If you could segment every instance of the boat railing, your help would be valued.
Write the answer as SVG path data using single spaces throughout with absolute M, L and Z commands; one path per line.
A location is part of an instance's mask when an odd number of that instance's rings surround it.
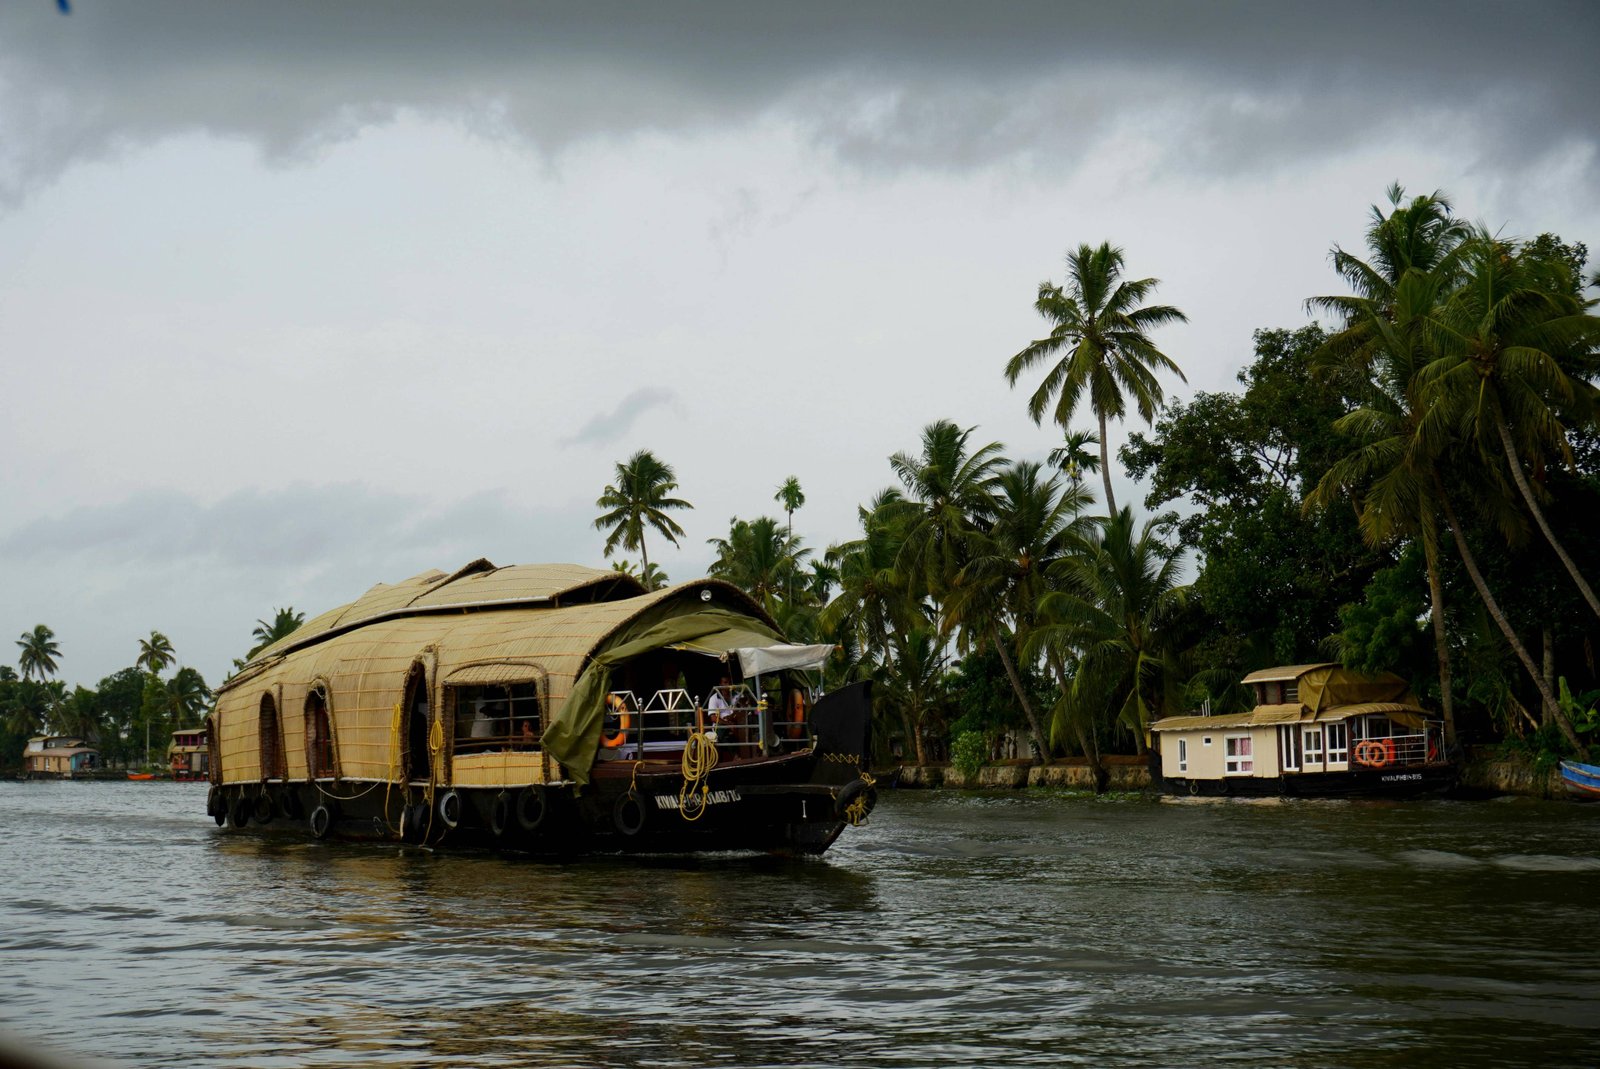
M 1442 748 L 1437 737 L 1426 732 L 1414 734 L 1374 736 L 1370 738 L 1351 740 L 1350 760 L 1353 765 L 1378 768 L 1394 765 L 1422 765 L 1432 763 L 1440 759 Z
M 724 758 L 768 756 L 809 746 L 809 734 L 802 711 L 789 712 L 773 709 L 746 685 L 716 687 L 700 701 L 684 688 L 662 688 L 642 700 L 631 690 L 612 690 L 606 697 L 606 720 L 602 730 L 602 756 L 624 759 L 674 759 L 681 755 L 692 732 L 711 732 Z

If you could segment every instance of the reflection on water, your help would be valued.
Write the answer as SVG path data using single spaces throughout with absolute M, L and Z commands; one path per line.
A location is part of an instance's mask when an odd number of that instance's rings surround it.
M 204 786 L 173 784 L 0 784 L 0 1026 L 131 1065 L 296 1067 L 309 1065 L 818 1066 L 1187 1065 L 1209 1063 L 1252 1066 L 1593 1065 L 1600 1036 L 1600 807 L 1507 802 L 1184 804 L 1026 793 L 976 796 L 888 793 L 873 820 L 817 861 L 744 856 L 553 862 L 223 833 L 203 815 Z

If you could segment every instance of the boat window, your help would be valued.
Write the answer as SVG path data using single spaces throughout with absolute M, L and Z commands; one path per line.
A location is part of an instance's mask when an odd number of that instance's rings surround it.
M 1321 728 L 1308 728 L 1304 729 L 1303 737 L 1304 749 L 1304 762 L 1306 766 L 1319 765 L 1323 763 L 1323 733 Z
M 1181 738 L 1177 741 L 1178 761 L 1178 771 L 1183 772 L 1187 772 L 1188 757 L 1187 748 L 1187 740 Z
M 1283 700 L 1288 703 L 1298 702 L 1299 698 L 1298 689 L 1298 681 L 1285 684 L 1283 690 Z
M 457 753 L 539 749 L 543 726 L 541 707 L 536 683 L 530 682 L 510 685 L 454 686 L 446 688 L 454 717 L 454 748 Z
M 1331 722 L 1326 725 L 1327 745 L 1327 763 L 1332 764 L 1342 764 L 1347 762 L 1348 756 L 1347 725 L 1342 722 Z
M 1225 736 L 1225 772 L 1230 775 L 1253 774 L 1253 740 L 1249 734 Z
M 336 776 L 334 740 L 325 697 L 320 690 L 313 690 L 307 697 L 305 715 L 308 770 L 313 778 L 331 778 Z
M 1280 725 L 1278 732 L 1278 739 L 1281 769 L 1285 771 L 1299 771 L 1301 767 L 1300 732 L 1297 725 Z

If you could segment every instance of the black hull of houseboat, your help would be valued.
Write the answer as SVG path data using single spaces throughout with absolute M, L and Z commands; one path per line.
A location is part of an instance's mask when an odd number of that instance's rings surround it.
M 1183 777 L 1162 777 L 1161 784 L 1167 794 L 1178 796 L 1221 797 L 1376 798 L 1413 798 L 1444 793 L 1456 785 L 1459 770 L 1453 765 L 1436 764 L 1422 767 L 1354 770 L 1343 772 L 1304 773 L 1270 778 L 1245 776 L 1220 779 L 1191 779 Z
M 409 842 L 438 848 L 491 849 L 546 855 L 747 851 L 820 855 L 848 824 L 864 821 L 876 802 L 876 787 L 863 771 L 870 732 L 870 701 L 865 686 L 832 694 L 813 710 L 813 746 L 796 754 L 719 763 L 690 791 L 680 768 L 666 763 L 622 761 L 596 762 L 588 786 L 441 786 L 327 782 L 277 782 L 214 786 L 206 809 L 218 825 L 240 830 L 284 831 L 320 839 Z

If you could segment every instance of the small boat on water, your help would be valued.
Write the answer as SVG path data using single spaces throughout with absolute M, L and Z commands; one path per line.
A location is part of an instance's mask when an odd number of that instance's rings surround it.
M 281 821 L 312 836 L 398 840 L 439 845 L 480 845 L 537 852 L 755 850 L 819 854 L 849 825 L 865 820 L 877 797 L 866 770 L 872 708 L 866 683 L 820 697 L 812 683 L 832 647 L 788 645 L 761 606 L 731 584 L 707 579 L 649 592 L 631 575 L 570 565 L 497 566 L 480 559 L 450 573 L 431 571 L 396 584 L 379 584 L 355 602 L 324 613 L 257 654 L 221 686 L 208 725 L 209 813 L 218 824 L 241 828 Z
M 1560 762 L 1560 770 L 1563 781 L 1570 793 L 1583 798 L 1600 800 L 1600 766 L 1585 764 L 1574 761 L 1564 760 Z
M 157 779 L 157 774 L 148 772 L 140 773 L 130 771 L 126 773 L 127 779 L 131 781 L 149 781 Z
M 1168 793 L 1190 795 L 1342 797 L 1404 797 L 1444 791 L 1456 783 L 1458 768 L 1448 752 L 1443 720 L 1422 707 L 1401 678 L 1392 674 L 1366 675 L 1328 663 L 1266 669 L 1249 674 L 1242 682 L 1255 693 L 1255 708 L 1236 714 L 1167 717 L 1150 725 L 1160 744 L 1153 748 L 1156 778 Z

